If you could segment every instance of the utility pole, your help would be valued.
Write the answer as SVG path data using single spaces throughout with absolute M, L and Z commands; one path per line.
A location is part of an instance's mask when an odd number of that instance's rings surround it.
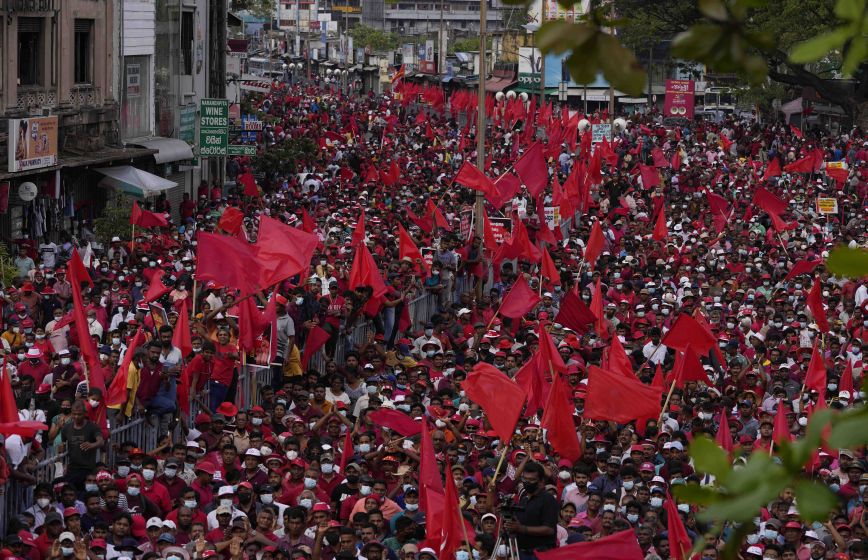
M 440 0 L 440 14 L 439 29 L 438 42 L 439 40 L 438 49 L 438 74 L 442 77 L 444 73 L 446 54 L 443 49 L 446 45 L 446 41 L 444 39 L 444 0 Z
M 487 48 L 486 26 L 487 22 L 487 0 L 480 0 L 480 13 L 479 46 L 480 60 L 477 115 L 477 166 L 484 174 L 485 170 L 486 114 L 486 92 L 485 81 L 487 74 L 487 66 L 486 62 Z M 485 216 L 484 197 L 482 192 L 476 190 L 475 201 L 475 235 L 480 238 L 484 238 L 484 222 Z M 483 281 L 477 281 L 476 292 L 477 298 L 481 297 Z M 480 253 L 480 259 L 484 258 Z
M 540 107 L 545 103 L 545 72 L 546 74 L 545 65 L 545 57 L 540 48 Z M 547 4 L 548 0 L 541 0 L 541 8 L 540 27 L 545 24 L 547 13 Z
M 209 5 L 209 32 L 211 39 L 209 43 L 208 97 L 220 99 L 226 99 L 226 61 L 228 0 L 213 0 Z M 217 179 L 222 189 L 225 176 L 225 157 L 209 158 L 209 176 L 213 179 Z

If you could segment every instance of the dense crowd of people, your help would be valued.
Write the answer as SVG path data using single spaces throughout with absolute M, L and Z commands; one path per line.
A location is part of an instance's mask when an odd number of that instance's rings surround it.
M 714 483 L 690 461 L 690 443 L 700 434 L 722 441 L 736 463 L 755 450 L 775 454 L 776 417 L 790 439 L 803 435 L 812 409 L 864 407 L 862 346 L 868 341 L 868 282 L 832 276 L 822 264 L 834 246 L 865 247 L 868 139 L 858 128 L 833 136 L 824 129 L 738 119 L 665 123 L 659 113 L 633 115 L 604 142 L 592 141 L 589 126 L 610 120 L 605 112 L 584 116 L 532 100 L 490 99 L 484 174 L 496 183 L 474 188 L 455 176 L 465 163 L 477 163 L 474 109 L 461 95 L 447 99 L 407 84 L 386 95 L 351 96 L 283 84 L 248 101 L 267 124 L 258 141 L 260 153 L 309 138 L 317 145 L 280 169 L 258 167 L 257 158 L 231 158 L 226 171 L 236 188 L 204 183 L 175 209 L 162 197 L 150 209 L 171 216 L 167 227 L 136 228 L 134 239 L 25 242 L 18 247 L 17 280 L 2 291 L 3 418 L 0 489 L 26 488 L 28 508 L 6 513 L 2 558 L 24 560 L 241 560 L 471 560 L 522 558 L 630 531 L 647 560 L 685 558 L 671 547 L 676 526 L 684 529 L 703 560 L 717 559 L 732 529 L 717 532 L 696 506 L 675 499 L 673 486 Z M 838 499 L 826 522 L 805 522 L 789 487 L 756 514 L 755 526 L 739 550 L 744 560 L 868 559 L 866 449 L 824 449 L 805 474 L 829 487 Z M 264 216 L 319 236 L 309 268 L 250 300 L 234 286 L 196 280 L 198 235 L 211 231 L 253 242 Z M 568 458 L 552 442 L 561 436 L 544 425 L 544 398 L 526 404 L 510 440 L 500 436 L 461 385 L 484 363 L 514 379 L 542 349 L 550 339 L 561 363 L 538 383 L 558 382 L 567 396 L 580 452 Z M 662 415 L 624 422 L 584 415 L 589 367 L 620 369 L 661 393 Z M 675 372 L 682 352 L 663 343 L 678 317 L 695 317 L 714 337 L 716 346 L 698 356 L 706 379 L 682 382 Z M 244 300 L 276 309 L 259 350 L 240 344 Z M 241 363 L 270 364 L 273 384 L 260 387 L 253 407 L 237 408 L 237 381 Z M 161 439 L 156 449 L 140 449 L 137 442 L 110 443 L 110 430 L 141 416 Z M 534 138 L 544 146 L 545 184 L 537 191 L 512 168 L 534 148 Z M 433 511 L 431 466 L 462 517 L 461 531 L 444 530 L 444 511 Z M 369 252 L 386 287 L 378 293 L 349 279 L 360 251 Z M 515 318 L 499 312 L 512 287 L 524 282 L 540 301 Z M 62 477 L 40 481 L 35 466 L 56 451 L 66 452 Z M 427 294 L 437 309 L 422 321 L 411 315 L 409 302 Z M 75 323 L 76 284 L 91 341 L 81 341 Z M 44 423 L 44 429 L 10 429 L 12 399 L 20 422 Z M 404 435 L 395 413 L 421 425 L 422 432 Z M 85 368 L 83 344 L 93 344 L 100 363 Z M 824 371 L 824 388 L 805 381 L 811 366 Z M 480 190 L 486 190 L 485 217 L 471 215 Z M 314 343 L 325 361 L 311 361 L 304 351 Z M 364 324 L 371 334 L 359 343 L 350 335 Z M 818 294 L 825 316 L 819 319 L 810 294 Z M 575 309 L 593 313 L 577 323 Z M 88 279 L 76 267 L 80 253 Z

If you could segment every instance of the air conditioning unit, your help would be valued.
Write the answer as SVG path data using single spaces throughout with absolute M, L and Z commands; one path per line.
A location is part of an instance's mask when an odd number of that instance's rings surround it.
M 44 117 L 51 116 L 54 109 L 50 106 L 42 106 L 39 111 L 40 115 Z

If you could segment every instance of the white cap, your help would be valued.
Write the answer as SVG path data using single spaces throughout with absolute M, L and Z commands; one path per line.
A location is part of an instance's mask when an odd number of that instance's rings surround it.
M 146 524 L 146 528 L 156 527 L 161 528 L 163 528 L 163 520 L 158 517 L 152 517 L 147 520 Z
M 250 456 L 261 457 L 261 453 L 258 449 L 254 448 L 250 448 L 245 452 L 245 456 Z
M 58 542 L 62 542 L 66 540 L 75 541 L 75 536 L 72 532 L 66 531 L 60 534 L 57 540 Z
M 755 555 L 762 556 L 763 552 L 763 551 L 760 547 L 756 546 L 751 546 L 747 548 L 746 553 Z
M 468 314 L 471 313 L 471 310 L 467 308 L 461 308 L 457 313 L 458 316 L 460 316 L 464 314 Z
M 163 528 L 165 529 L 169 529 L 176 530 L 177 528 L 176 523 L 170 520 L 166 520 L 164 521 L 163 522 Z
M 218 496 L 234 494 L 234 491 L 232 486 L 221 486 L 218 491 Z

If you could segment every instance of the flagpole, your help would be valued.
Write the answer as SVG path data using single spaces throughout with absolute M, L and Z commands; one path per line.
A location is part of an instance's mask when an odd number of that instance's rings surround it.
M 504 448 L 502 452 L 494 473 L 490 485 L 491 483 L 492 489 L 496 483 L 497 478 L 501 468 L 503 464 L 511 442 L 512 435 L 509 440 L 504 444 Z
M 480 0 L 479 7 L 479 43 L 480 63 L 478 73 L 479 77 L 477 107 L 477 128 L 476 132 L 477 148 L 477 166 L 484 174 L 485 168 L 486 107 L 486 86 L 485 81 L 487 74 L 487 0 Z M 481 217 L 484 212 L 484 197 L 482 192 L 476 191 L 475 206 L 476 213 L 479 218 L 476 223 L 476 236 L 480 238 L 484 236 L 483 222 Z M 476 282 L 476 298 L 481 299 L 483 286 L 483 282 L 481 278 Z M 480 260 L 484 263 L 484 253 L 480 253 Z
M 192 298 L 193 296 L 192 308 L 192 312 L 191 317 L 195 317 L 196 314 L 197 296 L 198 281 L 194 275 L 193 283 Z
M 677 383 L 677 379 L 674 379 L 671 386 L 664 403 L 659 417 L 658 418 L 658 426 L 662 421 L 663 416 L 668 408 L 668 407 L 676 385 Z
M 132 224 L 132 239 L 130 255 L 130 259 L 132 260 L 133 254 L 135 250 L 135 224 Z

